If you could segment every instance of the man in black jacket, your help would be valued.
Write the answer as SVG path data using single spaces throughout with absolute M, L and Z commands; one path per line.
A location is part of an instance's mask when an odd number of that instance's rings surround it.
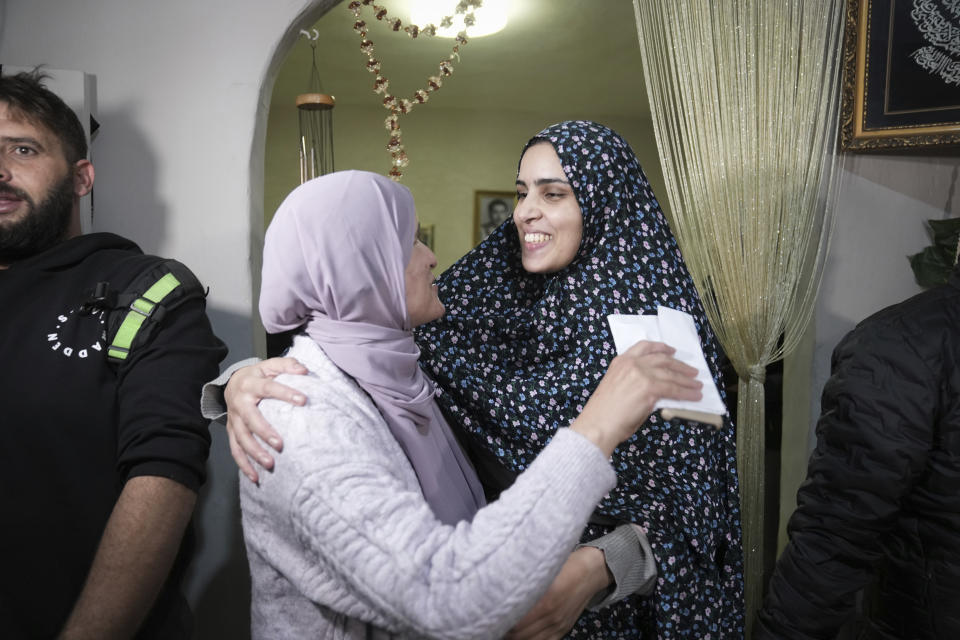
M 960 268 L 956 266 L 948 283 L 883 310 L 864 321 L 840 343 L 833 355 L 833 374 L 824 388 L 817 446 L 810 459 L 807 478 L 798 493 L 798 506 L 789 523 L 790 541 L 779 560 L 755 628 L 754 638 L 834 638 L 842 624 L 853 616 L 856 592 L 864 588 L 860 639 L 960 639 Z
M 179 586 L 191 550 L 182 543 L 204 474 L 210 439 L 198 403 L 202 383 L 214 376 L 226 350 L 212 332 L 206 316 L 203 288 L 183 265 L 144 255 L 134 243 L 109 233 L 80 235 L 79 199 L 91 191 L 95 171 L 86 156 L 86 139 L 76 115 L 56 96 L 43 87 L 36 73 L 0 77 L 0 360 L 0 476 L 1 546 L 4 550 L 3 580 L 0 584 L 0 634 L 5 638 L 190 638 L 191 616 Z

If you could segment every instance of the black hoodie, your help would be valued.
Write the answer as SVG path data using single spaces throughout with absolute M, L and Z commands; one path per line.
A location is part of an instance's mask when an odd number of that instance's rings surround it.
M 57 634 L 80 592 L 107 521 L 126 480 L 136 476 L 166 476 L 196 491 L 202 485 L 210 440 L 206 422 L 200 415 L 199 399 L 202 383 L 216 376 L 226 348 L 213 334 L 200 295 L 165 314 L 154 336 L 130 361 L 118 367 L 106 361 L 106 312 L 80 310 L 100 281 L 121 292 L 143 271 L 157 265 L 159 258 L 144 255 L 134 243 L 115 235 L 99 233 L 77 237 L 0 271 L 0 431 L 4 443 L 0 447 L 0 544 L 6 560 L 0 590 L 0 627 L 5 638 L 47 638 Z M 189 638 L 190 613 L 179 591 L 179 581 L 188 558 L 185 543 L 172 575 L 138 637 Z

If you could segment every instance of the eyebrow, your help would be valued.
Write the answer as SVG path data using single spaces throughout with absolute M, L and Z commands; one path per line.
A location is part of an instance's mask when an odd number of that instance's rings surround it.
M 37 139 L 30 137 L 1 137 L 0 142 L 7 144 L 29 144 L 37 147 L 41 150 L 46 150 L 45 146 Z
M 570 184 L 569 181 L 563 179 L 557 178 L 541 178 L 534 181 L 534 186 L 540 186 L 546 184 L 552 184 L 556 183 L 568 185 Z M 518 185 L 527 186 L 525 182 L 517 178 L 516 183 Z

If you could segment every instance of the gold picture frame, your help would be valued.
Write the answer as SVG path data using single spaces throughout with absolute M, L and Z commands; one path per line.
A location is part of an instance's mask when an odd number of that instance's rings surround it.
M 475 191 L 474 201 L 475 205 L 474 214 L 474 232 L 473 237 L 474 245 L 479 244 L 490 232 L 512 216 L 516 200 L 516 193 L 512 191 Z
M 429 248 L 433 251 L 435 251 L 435 229 L 436 225 L 425 225 L 421 224 L 419 228 L 418 239 Z
M 949 52 L 942 52 L 928 36 L 937 23 L 910 16 L 913 4 L 907 0 L 847 0 L 845 17 L 840 141 L 842 150 L 860 151 L 885 150 L 960 144 L 960 84 L 952 86 L 942 66 L 937 64 L 938 56 L 949 58 Z

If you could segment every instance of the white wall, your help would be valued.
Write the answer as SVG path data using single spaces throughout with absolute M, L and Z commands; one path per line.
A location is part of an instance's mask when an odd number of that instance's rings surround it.
M 9 0 L 0 7 L 0 62 L 15 65 L 46 64 L 54 68 L 81 70 L 96 75 L 101 129 L 92 151 L 97 173 L 94 230 L 111 230 L 136 240 L 147 251 L 175 257 L 187 263 L 211 289 L 208 303 L 216 331 L 231 347 L 230 360 L 251 354 L 255 337 L 250 323 L 252 281 L 251 237 L 260 234 L 262 215 L 262 165 L 266 112 L 276 65 L 295 40 L 298 29 L 316 20 L 335 0 L 167 0 L 158 3 L 141 0 Z M 214 428 L 209 480 L 203 494 L 199 528 L 200 546 L 188 595 L 197 604 L 201 638 L 246 636 L 246 570 L 237 524 L 236 473 L 220 429 Z

